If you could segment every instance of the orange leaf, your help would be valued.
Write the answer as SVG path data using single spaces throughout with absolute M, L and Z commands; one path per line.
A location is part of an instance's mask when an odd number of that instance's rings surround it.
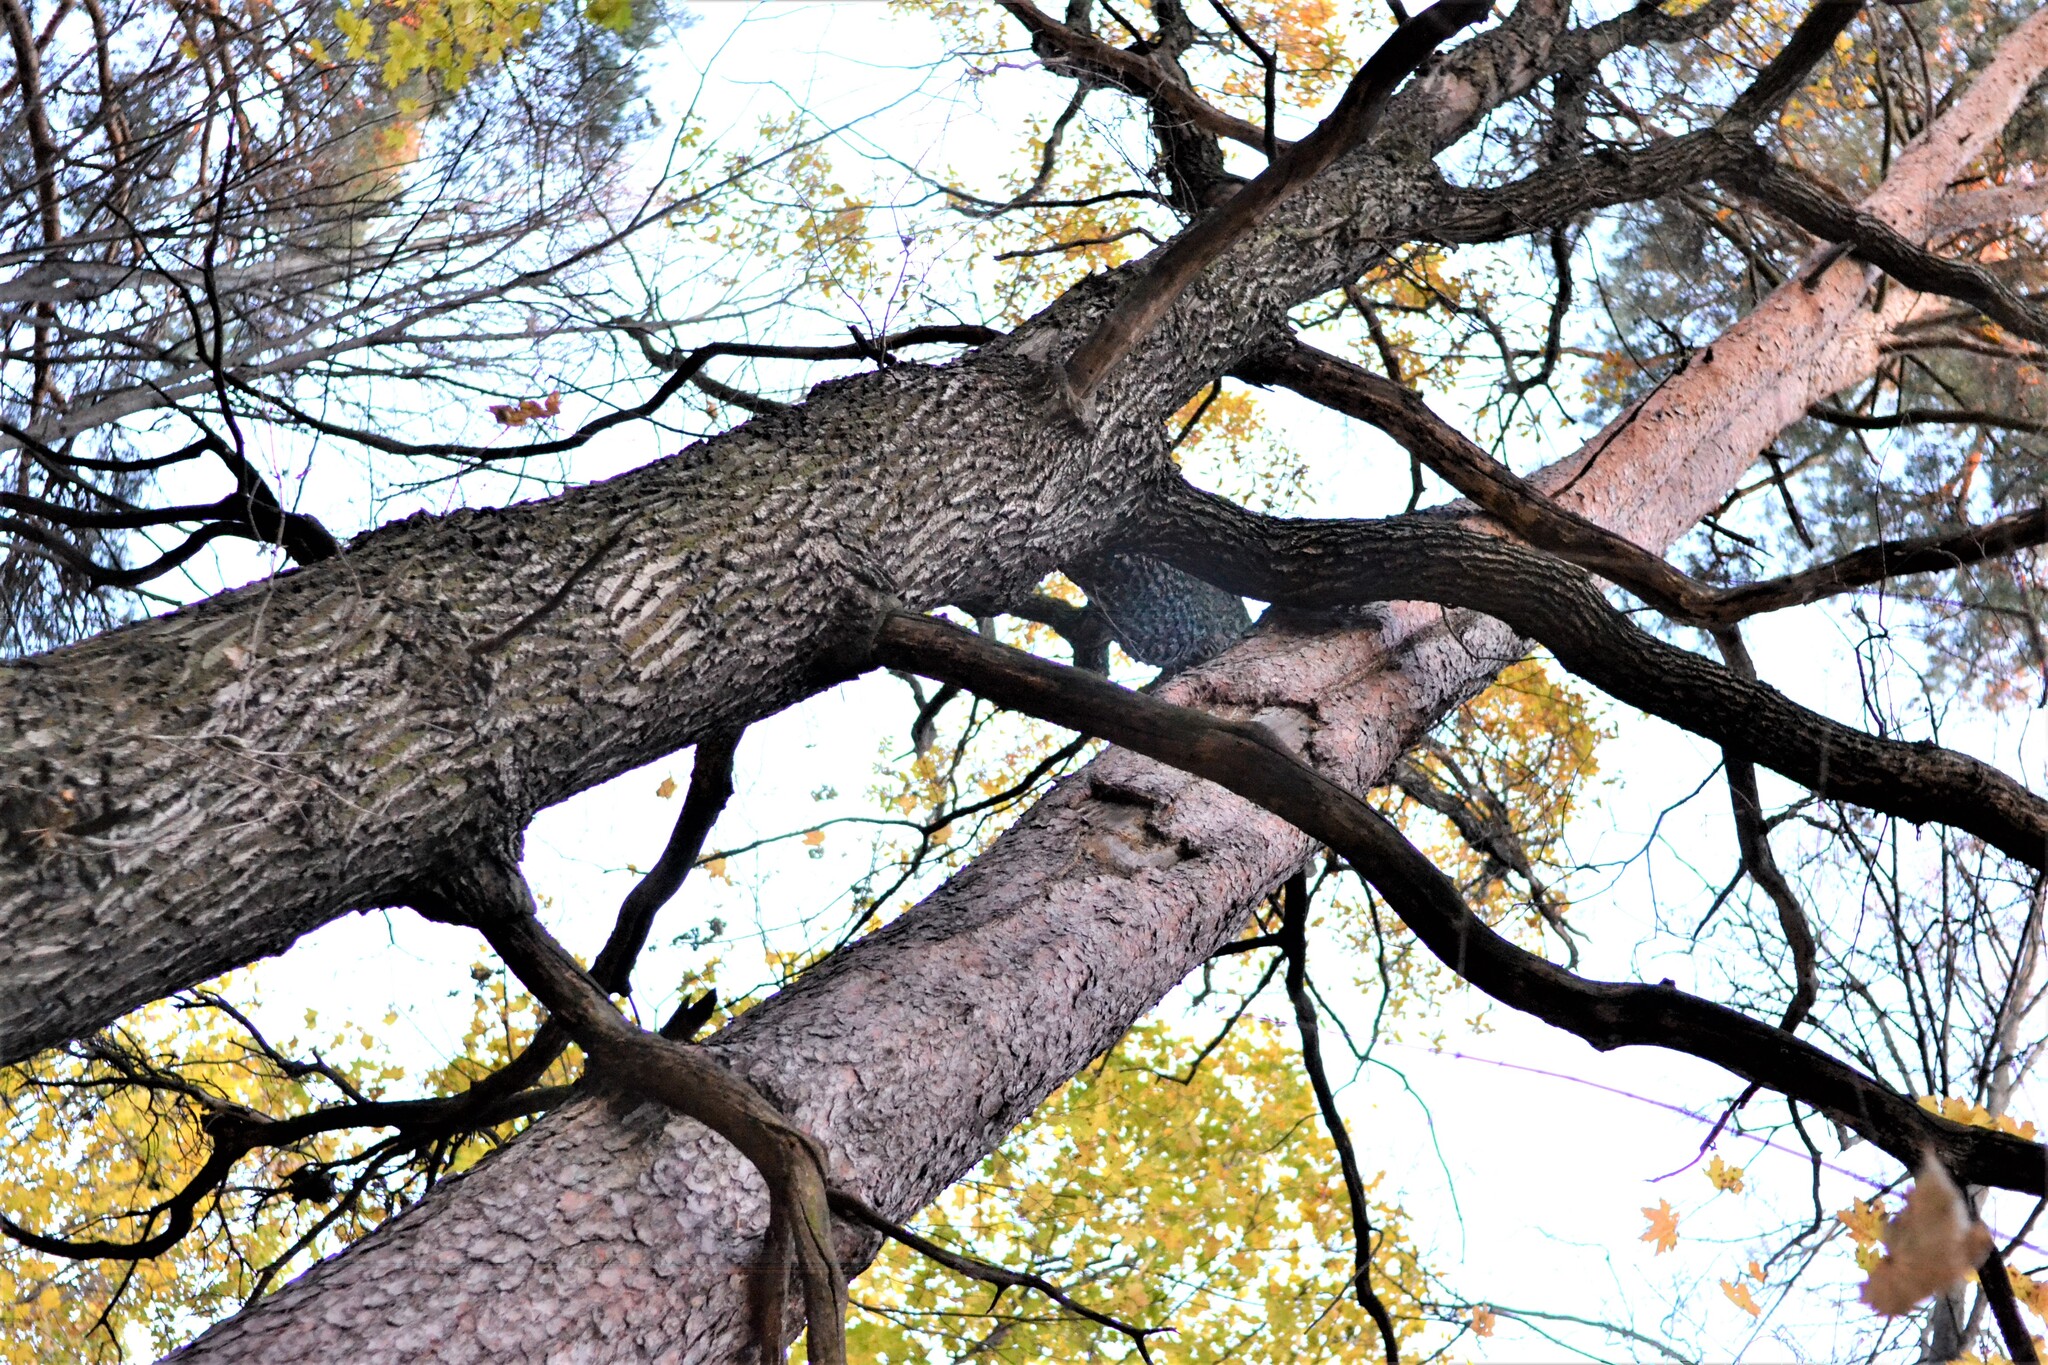
M 665 777 L 656 789 L 657 798 L 666 799 L 671 798 L 677 789 L 677 784 L 672 777 Z
M 1754 1317 L 1761 1317 L 1761 1310 L 1754 1300 L 1747 1286 L 1721 1279 L 1720 1285 L 1725 1296 L 1733 1303 Z
M 1678 1239 L 1678 1216 L 1666 1200 L 1660 1200 L 1660 1205 L 1653 1207 L 1645 1207 L 1641 1210 L 1649 1220 L 1648 1229 L 1639 1240 L 1655 1243 L 1657 1255 L 1675 1249 Z
M 1474 1334 L 1482 1338 L 1489 1337 L 1494 1333 L 1497 1323 L 1496 1315 L 1490 1307 L 1481 1304 L 1473 1309 L 1471 1317 L 1471 1326 Z

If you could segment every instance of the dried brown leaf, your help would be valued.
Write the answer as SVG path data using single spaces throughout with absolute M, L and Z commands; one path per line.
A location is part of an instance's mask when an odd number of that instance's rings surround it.
M 1993 1245 L 1990 1231 L 1973 1216 L 1961 1192 L 1932 1153 L 1926 1155 L 1902 1211 L 1888 1221 L 1882 1236 L 1888 1253 L 1871 1269 L 1861 1300 L 1888 1317 L 1904 1314 L 1931 1296 L 1953 1289 L 1981 1263 Z

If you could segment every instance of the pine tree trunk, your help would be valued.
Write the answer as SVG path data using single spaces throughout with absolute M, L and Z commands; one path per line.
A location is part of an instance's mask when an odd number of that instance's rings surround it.
M 1299 832 L 1214 786 L 1114 749 L 1065 781 L 967 869 L 898 922 L 830 959 L 709 1043 L 829 1146 L 837 1179 L 889 1214 L 904 1217 L 932 1200 L 1245 924 L 1251 909 L 1313 853 Z M 646 1106 L 624 1116 L 593 1100 L 552 1115 L 520 1142 L 239 1318 L 213 1329 L 179 1359 L 216 1365 L 252 1360 L 737 1362 L 748 1355 L 747 1274 L 766 1217 L 760 1187 L 745 1163 L 697 1125 Z M 1541 477 L 1564 503 L 1659 551 L 1709 510 L 1773 437 L 1817 402 L 1870 373 L 1888 331 L 1910 318 L 1920 301 L 1897 288 L 1873 311 L 1867 269 L 1842 260 L 1812 284 L 1788 284 L 1628 415 Z M 1406 746 L 1525 648 L 1500 622 L 1422 604 L 1396 603 L 1377 627 L 1306 634 L 1271 627 L 1171 683 L 1165 695 L 1184 703 L 1259 717 L 1292 736 L 1321 770 L 1357 791 L 1377 785 Z M 2005 119 L 2048 56 L 2048 14 L 2009 41 L 1999 61 L 1897 166 L 1867 207 L 1908 230 Z M 849 1264 L 863 1264 L 873 1244 L 848 1239 Z

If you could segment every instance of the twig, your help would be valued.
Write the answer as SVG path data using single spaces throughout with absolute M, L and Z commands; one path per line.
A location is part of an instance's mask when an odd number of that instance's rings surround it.
M 1076 1315 L 1129 1338 L 1144 1361 L 1151 1362 L 1147 1338 L 1177 1330 L 1171 1327 L 1139 1327 L 1081 1304 L 1051 1282 L 1034 1273 L 1013 1270 L 954 1252 L 881 1215 L 852 1193 L 835 1187 L 827 1194 L 833 1211 L 864 1225 L 959 1274 L 999 1288 L 1029 1288 Z
M 1285 983 L 1298 1027 L 1303 1065 L 1309 1077 L 1323 1122 L 1336 1150 L 1345 1187 L 1354 1236 L 1353 1289 L 1358 1301 L 1377 1326 L 1388 1365 L 1399 1365 L 1399 1346 L 1391 1314 L 1370 1283 L 1374 1237 L 1364 1186 L 1355 1154 L 1323 1064 L 1315 1004 L 1309 996 L 1306 972 L 1307 951 L 1306 920 L 1310 900 L 1305 873 L 1299 871 L 1283 886 L 1281 936 L 1287 964 Z

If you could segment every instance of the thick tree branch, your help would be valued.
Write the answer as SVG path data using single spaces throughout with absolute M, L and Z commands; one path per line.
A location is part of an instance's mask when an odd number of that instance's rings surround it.
M 2006 1347 L 2007 1358 L 2017 1365 L 2042 1365 L 2033 1335 L 2022 1318 L 2003 1255 L 1994 1241 L 1978 1271 L 1978 1281 Z
M 1295 341 L 1262 351 L 1233 371 L 1247 382 L 1278 385 L 1383 430 L 1456 489 L 1526 542 L 1621 585 L 1676 621 L 1708 628 L 1730 625 L 1757 614 L 1805 604 L 1904 575 L 1950 571 L 2048 542 L 2048 508 L 2037 508 L 1952 534 L 1884 541 L 1794 574 L 1723 589 L 1702 583 L 1625 538 L 1564 507 L 1516 475 L 1432 411 L 1418 394 L 1345 360 Z
M 1575 1034 L 1602 1050 L 1642 1044 L 1684 1051 L 1823 1111 L 1912 1167 L 1930 1147 L 1961 1180 L 2038 1194 L 2048 1192 L 2048 1148 L 2004 1133 L 1952 1123 L 1924 1111 L 1916 1102 L 1782 1029 L 1685 993 L 1670 985 L 1587 981 L 1505 940 L 1474 916 L 1452 884 L 1387 821 L 1358 798 L 1301 763 L 1283 738 L 1261 723 L 1224 720 L 1123 689 L 1098 678 L 988 642 L 930 618 L 896 615 L 886 620 L 878 640 L 877 661 L 957 683 L 1005 706 L 1096 736 L 1211 780 L 1286 819 L 1336 851 L 1376 888 L 1428 948 L 1455 973 L 1495 998 Z
M 486 854 L 421 891 L 417 899 L 424 914 L 477 928 L 508 966 L 583 1048 L 600 1083 L 614 1084 L 702 1122 L 747 1156 L 771 1189 L 771 1211 L 758 1314 L 760 1365 L 781 1365 L 784 1355 L 782 1300 L 789 1276 L 782 1252 L 791 1250 L 803 1298 L 809 1356 L 823 1365 L 845 1365 L 845 1282 L 832 1241 L 825 1153 L 744 1080 L 711 1060 L 703 1050 L 636 1027 L 611 1003 L 604 990 L 540 924 L 524 881 L 510 863 Z
M 1955 299 L 1974 308 L 2015 335 L 2039 343 L 2048 343 L 2048 313 L 1981 266 L 1944 257 L 1918 244 L 1875 215 L 1857 207 L 1819 178 L 1776 163 L 1760 152 L 1732 161 L 1718 176 L 1822 238 L 1842 245 L 1855 257 L 1881 269 L 1910 288 Z
M 1200 130 L 1263 151 L 1266 147 L 1266 133 L 1254 125 L 1215 108 L 1144 53 L 1112 45 L 1053 19 L 1029 0 L 1000 0 L 1003 9 L 1017 19 L 1031 36 L 1033 49 L 1054 72 L 1086 82 L 1098 82 L 1140 97 Z
M 613 931 L 588 970 L 591 977 L 603 990 L 614 995 L 628 995 L 632 970 L 659 910 L 674 896 L 701 853 L 706 838 L 733 793 L 733 766 L 740 730 L 713 733 L 698 741 L 689 786 L 673 831 L 657 861 L 627 895 L 618 912 Z
M 1161 486 L 1150 518 L 1138 533 L 1149 550 L 1231 591 L 1299 610 L 1326 611 L 1390 598 L 1429 601 L 1483 612 L 1544 643 L 1565 667 L 1618 698 L 1775 769 L 1820 793 L 1920 822 L 1933 820 L 1967 830 L 2030 866 L 2048 866 L 2048 803 L 1993 767 L 1937 746 L 1877 738 L 1800 707 L 1767 685 L 1739 679 L 1718 664 L 1647 635 L 1608 604 L 1595 583 L 1577 568 L 1493 536 L 1423 518 L 1389 522 L 1293 521 L 1264 517 L 1178 483 Z
M 1372 134 L 1398 85 L 1449 38 L 1487 15 L 1488 0 L 1439 0 L 1431 8 L 1396 31 L 1360 69 L 1334 111 L 1305 138 L 1287 148 L 1261 174 L 1148 261 L 1143 274 L 1066 362 L 1065 373 L 1070 399 L 1077 412 L 1091 412 L 1092 395 L 1107 373 L 1134 349 L 1167 313 L 1190 283 L 1283 202 Z

